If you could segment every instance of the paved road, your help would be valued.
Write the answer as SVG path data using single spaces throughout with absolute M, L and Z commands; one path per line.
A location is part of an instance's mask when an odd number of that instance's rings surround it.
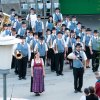
M 12 97 L 15 98 L 22 98 L 30 100 L 36 100 L 34 99 L 41 100 L 66 100 L 64 99 L 69 100 L 79 100 L 80 96 L 84 94 L 80 93 L 75 94 L 74 92 L 73 85 L 73 77 L 72 70 L 69 70 L 69 66 L 65 65 L 64 68 L 64 76 L 59 76 L 57 77 L 55 73 L 51 73 L 49 67 L 46 67 L 46 71 L 45 84 L 45 91 L 40 97 L 36 97 L 35 98 L 34 93 L 30 93 L 30 69 L 28 69 L 27 78 L 27 80 L 23 80 L 19 81 L 17 76 L 15 75 L 14 74 L 13 70 L 10 71 L 12 72 L 8 75 L 7 82 L 7 93 L 8 97 L 10 97 L 12 93 Z M 99 29 L 100 27 L 99 22 L 100 24 L 100 15 L 93 16 L 89 15 L 88 16 L 84 15 L 86 16 L 79 16 L 81 15 L 77 16 L 79 21 L 83 23 L 82 24 L 86 26 L 91 28 L 92 29 Z M 87 69 L 84 75 L 84 83 L 83 90 L 86 86 L 87 87 L 91 85 L 95 86 L 94 85 L 96 81 L 95 77 L 91 69 Z M 3 93 L 2 95 L 2 92 L 3 87 L 2 80 L 3 82 L 2 77 L 0 74 L 0 97 L 2 97 Z M 3 99 L 0 99 L 1 100 Z
M 30 100 L 34 100 L 36 98 L 38 100 L 66 100 L 64 99 L 73 100 L 79 100 L 79 99 L 82 94 L 83 93 L 79 93 L 75 94 L 74 92 L 73 85 L 73 77 L 72 70 L 69 70 L 69 66 L 67 65 L 65 65 L 64 68 L 64 76 L 56 76 L 56 74 L 51 72 L 50 71 L 49 67 L 46 67 L 46 74 L 47 72 L 45 79 L 45 91 L 40 97 L 36 97 L 35 98 L 34 93 L 30 93 L 30 69 L 28 69 L 27 80 L 18 80 L 18 77 L 15 75 L 14 74 L 13 69 L 11 72 L 8 76 L 7 81 L 7 93 L 8 97 L 10 97 L 12 92 L 12 97 L 15 98 L 22 98 Z M 96 81 L 95 77 L 91 70 L 92 69 L 87 69 L 84 75 L 84 85 L 83 89 L 91 85 L 95 86 L 94 85 Z M 0 97 L 2 97 L 2 91 L 1 93 L 3 85 L 2 82 L 2 76 L 0 76 Z M 12 91 L 13 88 L 13 93 Z

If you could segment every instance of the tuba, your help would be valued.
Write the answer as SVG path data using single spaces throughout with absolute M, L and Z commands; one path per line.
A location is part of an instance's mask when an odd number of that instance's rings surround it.
M 17 60 L 22 59 L 23 55 L 22 55 L 21 51 L 17 50 L 16 49 L 15 54 L 16 59 L 19 59 Z
M 2 17 L 3 15 L 3 19 L 0 25 L 0 32 L 3 31 L 3 25 L 6 24 L 10 24 L 10 15 L 6 14 L 7 13 L 3 13 Z

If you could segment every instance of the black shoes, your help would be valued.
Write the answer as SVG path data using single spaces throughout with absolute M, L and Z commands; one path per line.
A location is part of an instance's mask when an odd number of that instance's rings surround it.
M 61 75 L 57 73 L 57 76 L 59 76 Z
M 63 76 L 65 74 L 61 73 L 57 73 L 57 76 L 61 76 L 59 75 Z
M 75 90 L 74 93 L 78 93 L 78 92 L 82 93 L 84 91 L 80 90 Z
M 40 94 L 38 93 L 36 93 L 35 96 L 40 96 Z
M 19 77 L 19 80 L 23 80 L 21 79 L 26 80 L 26 77 Z
M 19 76 L 19 80 L 22 80 L 21 76 L 20 78 Z
M 62 76 L 65 74 L 61 73 L 59 74 Z
M 83 91 L 82 90 L 78 90 L 78 92 L 82 93 Z
M 75 89 L 74 93 L 78 93 L 77 89 L 76 91 Z

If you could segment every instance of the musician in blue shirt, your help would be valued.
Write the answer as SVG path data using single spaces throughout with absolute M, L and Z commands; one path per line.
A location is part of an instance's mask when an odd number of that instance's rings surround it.
M 100 39 L 98 35 L 98 31 L 96 30 L 94 30 L 94 35 L 89 43 L 90 49 L 90 51 L 92 55 L 92 68 L 93 72 L 94 72 L 98 71 L 99 65 L 99 60 L 100 52 L 99 54 L 100 50 L 99 47 L 100 49 L 100 42 L 99 44 Z
M 74 85 L 75 93 L 80 92 L 82 92 L 82 89 L 81 91 L 83 84 L 83 77 L 84 69 L 86 69 L 86 62 L 87 58 L 86 55 L 84 51 L 81 51 L 81 44 L 79 43 L 77 43 L 75 47 L 75 51 L 69 54 L 68 57 L 69 59 L 73 59 L 73 71 L 74 81 Z

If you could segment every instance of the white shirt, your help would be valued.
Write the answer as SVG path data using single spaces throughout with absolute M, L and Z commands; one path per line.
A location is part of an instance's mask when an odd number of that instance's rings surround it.
M 37 19 L 37 15 L 35 14 L 28 14 L 26 18 L 27 21 L 30 19 L 31 23 L 33 20 L 35 22 Z M 29 18 L 29 17 L 30 17 L 31 18 Z
M 48 35 L 46 43 L 47 41 L 47 44 L 50 40 L 51 39 L 51 35 Z

